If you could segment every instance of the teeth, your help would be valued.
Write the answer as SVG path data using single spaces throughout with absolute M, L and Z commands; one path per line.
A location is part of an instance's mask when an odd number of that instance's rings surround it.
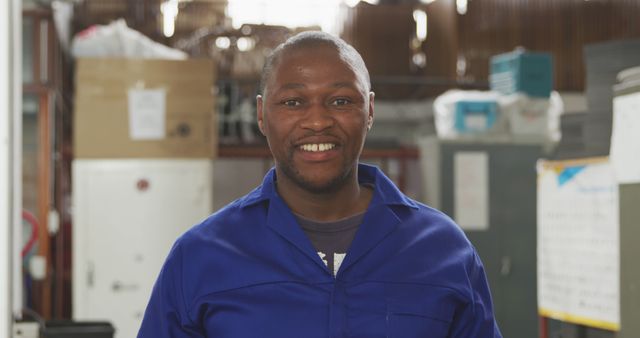
M 305 144 L 300 146 L 300 149 L 304 151 L 314 152 L 323 151 L 327 151 L 333 149 L 335 146 L 335 144 L 327 143 L 324 143 L 320 144 Z

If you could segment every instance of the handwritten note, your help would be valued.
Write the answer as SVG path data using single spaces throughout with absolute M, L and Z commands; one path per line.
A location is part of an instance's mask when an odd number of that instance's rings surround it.
M 607 162 L 603 162 L 580 165 L 562 166 L 541 162 L 538 166 L 538 232 L 538 306 L 541 314 L 565 321 L 612 330 L 618 330 L 620 323 L 619 296 L 619 228 L 618 189 L 611 165 Z

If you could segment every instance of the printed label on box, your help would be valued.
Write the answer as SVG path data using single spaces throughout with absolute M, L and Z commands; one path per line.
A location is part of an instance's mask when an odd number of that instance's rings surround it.
M 132 140 L 157 140 L 165 138 L 166 95 L 165 89 L 129 89 L 128 94 L 129 126 L 129 134 Z

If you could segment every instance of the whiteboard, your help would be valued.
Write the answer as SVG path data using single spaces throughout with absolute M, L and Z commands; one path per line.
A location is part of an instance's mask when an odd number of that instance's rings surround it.
M 618 187 L 614 177 L 613 170 L 607 159 L 594 159 L 582 161 L 562 162 L 542 161 L 538 163 L 537 228 L 538 307 L 540 315 L 568 322 L 617 331 L 620 326 L 620 296 L 619 277 L 620 271 Z

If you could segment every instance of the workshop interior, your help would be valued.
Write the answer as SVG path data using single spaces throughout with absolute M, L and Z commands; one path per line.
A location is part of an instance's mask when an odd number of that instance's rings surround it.
M 341 38 L 360 52 L 369 70 L 375 98 L 375 116 L 360 161 L 378 166 L 410 198 L 443 211 L 460 226 L 484 262 L 498 324 L 505 338 L 640 338 L 640 245 L 640 28 L 640 0 L 8 0 L 0 2 L 0 279 L 0 338 L 131 338 L 137 334 L 153 285 L 174 241 L 190 227 L 258 186 L 274 162 L 256 118 L 256 97 L 264 62 L 275 47 L 300 31 L 321 30 Z

